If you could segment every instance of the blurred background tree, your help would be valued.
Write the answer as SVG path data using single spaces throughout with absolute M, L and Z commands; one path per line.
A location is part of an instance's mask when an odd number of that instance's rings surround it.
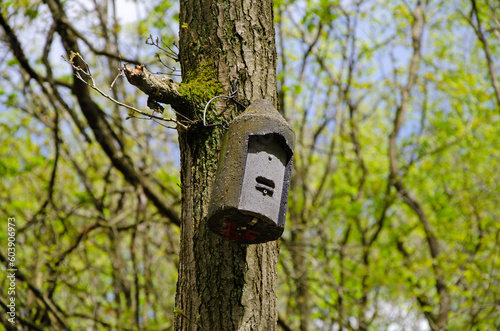
M 278 273 L 278 326 L 285 330 L 500 330 L 500 149 L 500 94 L 499 89 L 500 3 L 490 0 L 416 1 L 310 1 L 274 0 L 277 58 L 279 106 L 296 131 L 296 146 L 288 218 L 280 246 Z M 179 249 L 180 191 L 177 133 L 151 120 L 127 119 L 133 113 L 92 91 L 91 98 L 104 111 L 94 124 L 101 125 L 102 138 L 91 133 L 89 121 L 71 90 L 72 67 L 60 57 L 66 54 L 48 1 L 2 1 L 0 9 L 0 217 L 17 219 L 17 322 L 26 330 L 74 329 L 157 330 L 173 329 Z M 178 1 L 69 1 L 64 2 L 67 30 L 74 34 L 100 88 L 117 100 L 149 112 L 145 95 L 119 77 L 110 89 L 123 63 L 146 65 L 153 72 L 161 72 L 180 82 L 178 64 L 155 46 L 145 44 L 149 36 L 158 37 L 175 51 L 180 26 Z M 0 231 L 0 258 L 5 272 L 7 230 Z M 110 127 L 115 133 L 109 145 L 101 144 Z M 5 308 L 8 293 L 1 291 L 0 304 Z M 13 327 L 2 313 L 0 321 L 8 329 Z M 166 106 L 164 117 L 174 117 L 174 111 Z M 1 278 L 2 289 L 8 280 Z

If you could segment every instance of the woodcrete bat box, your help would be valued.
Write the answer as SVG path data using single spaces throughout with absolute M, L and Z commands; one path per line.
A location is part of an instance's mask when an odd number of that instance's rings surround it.
M 208 220 L 208 225 L 213 232 L 231 240 L 246 244 L 262 243 L 278 239 L 283 232 L 285 223 L 294 145 L 294 134 L 292 129 L 271 103 L 265 100 L 256 100 L 239 116 L 232 121 L 224 138 L 211 198 Z

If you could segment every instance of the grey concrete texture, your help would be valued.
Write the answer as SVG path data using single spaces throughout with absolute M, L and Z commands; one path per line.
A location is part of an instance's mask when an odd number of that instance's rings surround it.
M 273 106 L 270 102 L 261 99 L 255 101 L 239 116 L 234 119 L 230 124 L 222 145 L 218 167 L 211 197 L 208 220 L 209 226 L 213 232 L 243 243 L 258 243 L 277 239 L 283 233 L 285 219 L 294 145 L 294 134 L 291 127 Z

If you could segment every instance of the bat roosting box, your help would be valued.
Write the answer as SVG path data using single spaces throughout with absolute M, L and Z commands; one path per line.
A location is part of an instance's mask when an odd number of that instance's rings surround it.
M 261 99 L 255 101 L 240 115 L 231 122 L 224 138 L 211 198 L 208 220 L 209 227 L 213 232 L 231 240 L 246 244 L 262 243 L 278 239 L 283 232 L 286 215 L 294 145 L 294 134 L 292 129 L 270 102 Z

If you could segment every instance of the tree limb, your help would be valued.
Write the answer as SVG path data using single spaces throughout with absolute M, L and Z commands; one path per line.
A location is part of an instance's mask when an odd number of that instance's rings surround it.
M 23 314 L 16 314 L 16 318 L 20 323 L 21 324 L 27 326 L 30 330 L 37 331 L 42 331 L 44 330 L 32 322 L 28 320 L 23 318 Z M 1 320 L 0 318 L 0 321 L 5 322 L 4 326 L 5 326 L 7 331 L 14 331 L 19 329 L 14 325 L 16 324 L 9 323 L 2 321 L 3 319 L 3 315 Z M 9 306 L 8 308 L 7 304 L 0 300 L 0 305 L 3 309 L 5 311 L 9 311 Z M 6 314 L 1 314 L 4 315 Z
M 389 185 L 394 186 L 405 204 L 411 208 L 416 213 L 418 218 L 424 229 L 430 253 L 433 260 L 433 266 L 436 290 L 439 296 L 439 312 L 435 322 L 426 315 L 430 325 L 433 330 L 440 330 L 445 328 L 448 320 L 448 314 L 450 310 L 450 298 L 444 277 L 443 270 L 437 258 L 440 253 L 439 244 L 426 214 L 421 204 L 413 197 L 410 194 L 404 185 L 399 173 L 397 145 L 396 139 L 404 122 L 404 116 L 409 103 L 410 91 L 416 82 L 418 70 L 421 58 L 421 45 L 425 19 L 424 14 L 425 8 L 423 8 L 421 0 L 419 0 L 412 14 L 414 19 L 412 25 L 412 39 L 413 53 L 411 59 L 407 84 L 403 88 L 401 92 L 401 101 L 396 110 L 393 129 L 389 137 L 389 150 L 390 172 Z
M 175 109 L 180 109 L 185 106 L 189 106 L 189 101 L 187 97 L 182 95 L 179 91 L 180 85 L 176 83 L 170 78 L 161 78 L 153 74 L 143 65 L 136 66 L 134 69 L 128 68 L 125 64 L 123 70 L 129 83 L 137 87 L 143 92 L 154 99 L 155 101 L 166 104 L 170 104 Z
M 500 108 L 500 89 L 498 81 L 496 76 L 495 71 L 491 50 L 489 46 L 488 41 L 484 34 L 482 29 L 481 22 L 479 14 L 477 7 L 476 0 L 470 0 L 472 5 L 471 14 L 470 18 L 466 16 L 461 12 L 462 15 L 473 28 L 478 38 L 483 46 L 488 66 L 489 72 L 497 103 Z M 476 23 L 472 19 L 472 17 L 473 13 L 476 19 Z
M 16 274 L 16 279 L 26 283 L 28 287 L 38 299 L 42 302 L 45 307 L 52 315 L 55 318 L 62 328 L 69 330 L 69 328 L 64 321 L 62 315 L 67 316 L 66 312 L 62 311 L 60 307 L 52 300 L 54 299 L 49 298 L 43 294 L 42 290 L 41 290 L 30 282 L 28 280 L 27 276 L 18 269 L 15 274 Z M 5 263 L 8 261 L 5 255 L 0 251 L 0 262 Z
M 178 214 L 170 208 L 169 203 L 154 186 L 149 179 L 136 169 L 132 160 L 125 151 L 122 143 L 106 119 L 103 111 L 90 97 L 88 86 L 82 81 L 75 79 L 73 83 L 72 92 L 77 99 L 83 114 L 87 119 L 88 124 L 92 129 L 99 143 L 113 164 L 124 176 L 127 181 L 134 186 L 142 185 L 146 195 L 153 203 L 162 215 L 167 218 L 175 225 L 180 225 L 180 219 Z M 71 29 L 66 25 L 67 20 L 61 3 L 57 0 L 43 0 L 49 7 L 56 25 L 56 31 L 61 37 L 62 42 L 68 56 L 71 57 L 72 52 L 79 52 L 78 42 L 77 37 Z M 76 59 L 76 65 L 85 68 L 83 61 Z
M 72 53 L 68 62 L 70 63 L 75 71 L 75 77 L 100 94 L 117 105 L 129 109 L 146 117 L 139 118 L 137 119 L 150 119 L 154 121 L 159 124 L 168 128 L 176 128 L 172 127 L 166 126 L 156 121 L 162 121 L 173 122 L 185 129 L 187 129 L 187 126 L 180 122 L 174 119 L 161 117 L 151 114 L 146 113 L 136 108 L 129 105 L 123 103 L 117 100 L 104 92 L 96 86 L 95 82 L 91 73 L 88 65 L 83 58 L 79 53 Z M 155 100 L 151 100 L 151 96 L 148 100 L 148 106 L 156 111 L 163 113 L 163 109 Z M 85 63 L 86 69 L 83 69 L 82 67 L 75 65 L 75 61 L 78 57 L 79 62 L 81 61 Z M 111 85 L 111 88 L 113 88 L 115 81 L 123 74 L 119 74 L 115 79 Z M 131 115 L 126 119 L 133 118 L 138 118 Z M 126 66 L 124 66 L 121 70 L 125 70 Z
M 0 12 L 0 24 L 4 30 L 8 37 L 8 42 L 13 53 L 23 69 L 28 75 L 32 79 L 36 81 L 55 109 L 60 108 L 56 105 L 56 101 L 69 113 L 74 123 L 88 142 L 91 141 L 86 133 L 80 120 L 73 109 L 66 104 L 54 86 L 57 84 L 68 87 L 65 82 L 55 81 L 52 76 L 52 70 L 47 60 L 48 58 L 49 48 L 53 39 L 52 37 L 54 30 L 54 25 L 50 28 L 44 48 L 42 60 L 46 67 L 47 73 L 47 77 L 40 76 L 31 66 L 25 56 L 20 42 L 12 29 Z M 42 83 L 49 82 L 51 88 L 50 90 Z
M 278 314 L 278 326 L 279 326 L 285 331 L 292 331 L 292 329 L 285 320 L 283 316 L 280 314 Z

